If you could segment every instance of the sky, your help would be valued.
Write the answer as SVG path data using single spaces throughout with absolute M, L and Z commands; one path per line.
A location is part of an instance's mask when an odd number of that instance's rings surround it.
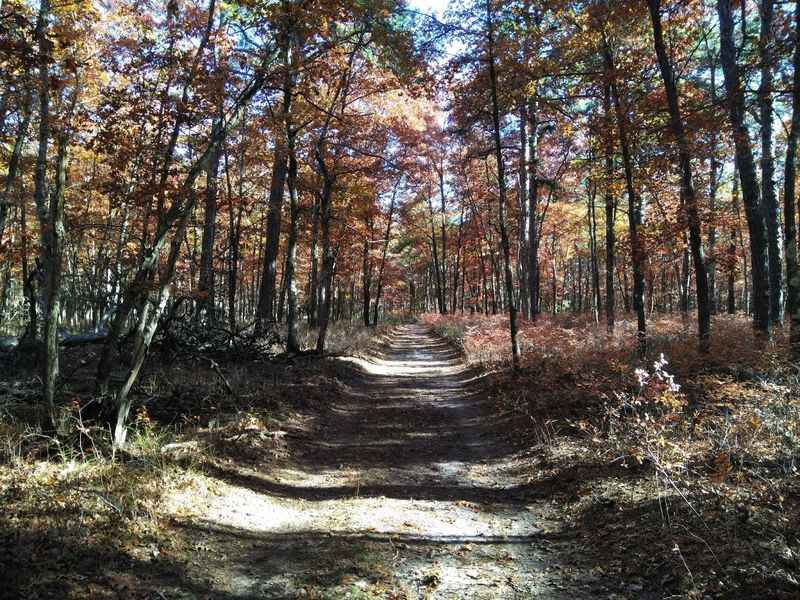
M 425 13 L 434 15 L 438 17 L 442 16 L 448 4 L 448 0 L 409 0 L 409 5 L 418 10 Z

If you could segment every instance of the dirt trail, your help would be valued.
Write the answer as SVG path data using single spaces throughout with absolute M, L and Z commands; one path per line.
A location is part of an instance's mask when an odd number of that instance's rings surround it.
M 587 597 L 585 589 L 570 573 L 568 553 L 546 533 L 558 528 L 544 519 L 544 502 L 531 497 L 503 435 L 504 422 L 493 413 L 476 373 L 467 368 L 453 348 L 422 326 L 410 325 L 397 329 L 384 349 L 368 360 L 349 358 L 348 379 L 338 383 L 331 409 L 317 419 L 310 434 L 291 441 L 293 461 L 290 466 L 264 471 L 232 467 L 212 474 L 222 482 L 195 504 L 193 517 L 175 517 L 176 528 L 195 546 L 194 556 L 186 563 L 184 590 L 203 590 L 206 597 L 221 598 L 574 598 Z

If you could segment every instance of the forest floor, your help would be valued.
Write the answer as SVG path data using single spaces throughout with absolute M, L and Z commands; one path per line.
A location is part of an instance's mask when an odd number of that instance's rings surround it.
M 571 360 L 536 359 L 520 377 L 475 361 L 426 324 L 385 327 L 367 343 L 323 360 L 310 356 L 234 360 L 157 352 L 136 390 L 138 405 L 129 452 L 110 458 L 101 432 L 76 418 L 77 436 L 49 440 L 9 419 L 15 397 L 34 384 L 30 373 L 17 369 L 3 376 L 0 461 L 0 598 L 135 598 L 145 600 L 277 598 L 356 599 L 552 599 L 795 598 L 800 594 L 800 488 L 796 472 L 798 398 L 777 384 L 744 383 L 735 389 L 743 397 L 753 389 L 763 420 L 752 440 L 738 430 L 735 465 L 713 458 L 679 472 L 666 464 L 673 455 L 634 460 L 642 440 L 629 432 L 618 441 L 587 383 L 597 378 L 576 349 L 565 345 Z M 84 350 L 65 356 L 65 371 L 75 373 L 92 366 Z M 90 392 L 77 376 L 64 388 L 78 406 Z M 754 446 L 767 446 L 777 456 L 753 465 Z M 648 420 L 648 430 L 675 446 L 677 438 Z M 540 345 L 549 351 L 564 343 L 568 329 L 552 330 L 559 340 Z M 785 447 L 766 434 L 774 427 L 788 440 Z M 622 375 L 604 366 L 620 390 Z M 591 423 L 602 416 L 607 430 L 593 430 Z M 563 373 L 567 367 L 586 371 L 581 377 Z M 767 419 L 777 408 L 783 411 L 780 422 Z M 723 410 L 740 420 L 729 403 Z

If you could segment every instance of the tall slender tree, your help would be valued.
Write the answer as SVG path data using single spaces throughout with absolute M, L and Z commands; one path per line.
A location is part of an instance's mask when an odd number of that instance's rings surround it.
M 685 211 L 689 229 L 692 259 L 694 267 L 697 299 L 698 323 L 698 332 L 701 350 L 708 351 L 709 347 L 711 312 L 705 256 L 702 244 L 702 235 L 698 204 L 692 178 L 692 165 L 689 145 L 679 104 L 677 82 L 664 42 L 661 19 L 660 0 L 647 0 L 652 21 L 655 47 L 666 94 L 670 118 L 670 127 L 677 143 L 681 175 L 681 191 L 682 207 Z
M 498 226 L 500 231 L 506 296 L 506 302 L 509 314 L 509 329 L 511 341 L 512 362 L 515 369 L 519 369 L 520 363 L 520 352 L 518 340 L 517 310 L 513 286 L 513 278 L 511 266 L 511 255 L 506 213 L 507 205 L 507 194 L 502 142 L 496 61 L 495 16 L 491 0 L 486 0 L 486 49 L 489 77 L 493 131 L 494 151 L 497 173 L 498 199 Z
M 751 269 L 752 273 L 754 325 L 758 331 L 768 334 L 770 327 L 770 296 L 768 248 L 769 235 L 764 218 L 756 169 L 748 130 L 745 121 L 746 111 L 739 66 L 737 62 L 737 51 L 734 41 L 732 7 L 731 0 L 717 0 L 717 10 L 720 26 L 720 61 L 723 69 L 728 110 L 728 116 L 732 127 L 736 161 L 750 237 Z
M 770 317 L 773 323 L 782 322 L 783 296 L 783 286 L 782 241 L 778 201 L 774 178 L 773 123 L 774 119 L 773 98 L 773 84 L 775 65 L 774 0 L 760 0 L 760 33 L 759 40 L 760 84 L 758 92 L 758 101 L 761 126 L 761 189 L 762 207 L 768 235 L 768 258 L 770 306 Z
M 797 205 L 797 192 L 796 188 L 797 170 L 796 166 L 798 138 L 800 134 L 800 0 L 795 1 L 793 47 L 792 112 L 786 151 L 784 179 L 784 229 L 786 245 L 786 276 L 788 292 L 787 297 L 787 311 L 789 315 L 791 328 L 790 337 L 790 349 L 795 360 L 800 360 L 800 271 L 798 266 Z

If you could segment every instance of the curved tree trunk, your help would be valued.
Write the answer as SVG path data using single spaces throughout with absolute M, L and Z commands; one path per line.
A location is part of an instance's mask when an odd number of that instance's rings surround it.
M 263 268 L 257 308 L 255 329 L 257 334 L 262 333 L 266 322 L 274 322 L 276 315 L 276 295 L 277 265 L 280 246 L 281 225 L 288 160 L 288 131 L 284 130 L 280 139 L 275 142 L 272 173 L 268 201 L 268 209 Z M 295 83 L 291 45 L 292 35 L 288 5 L 284 0 L 283 5 L 284 16 L 278 41 L 280 49 L 281 60 L 284 71 L 282 95 L 281 122 L 288 125 L 291 117 Z
M 666 93 L 670 117 L 670 126 L 677 142 L 681 176 L 681 198 L 688 222 L 692 260 L 694 267 L 697 299 L 699 344 L 701 351 L 707 352 L 709 348 L 711 314 L 707 273 L 704 252 L 702 245 L 702 236 L 698 205 L 692 178 L 691 156 L 679 105 L 677 82 L 664 44 L 660 11 L 660 0 L 648 0 L 654 34 L 655 48 Z

